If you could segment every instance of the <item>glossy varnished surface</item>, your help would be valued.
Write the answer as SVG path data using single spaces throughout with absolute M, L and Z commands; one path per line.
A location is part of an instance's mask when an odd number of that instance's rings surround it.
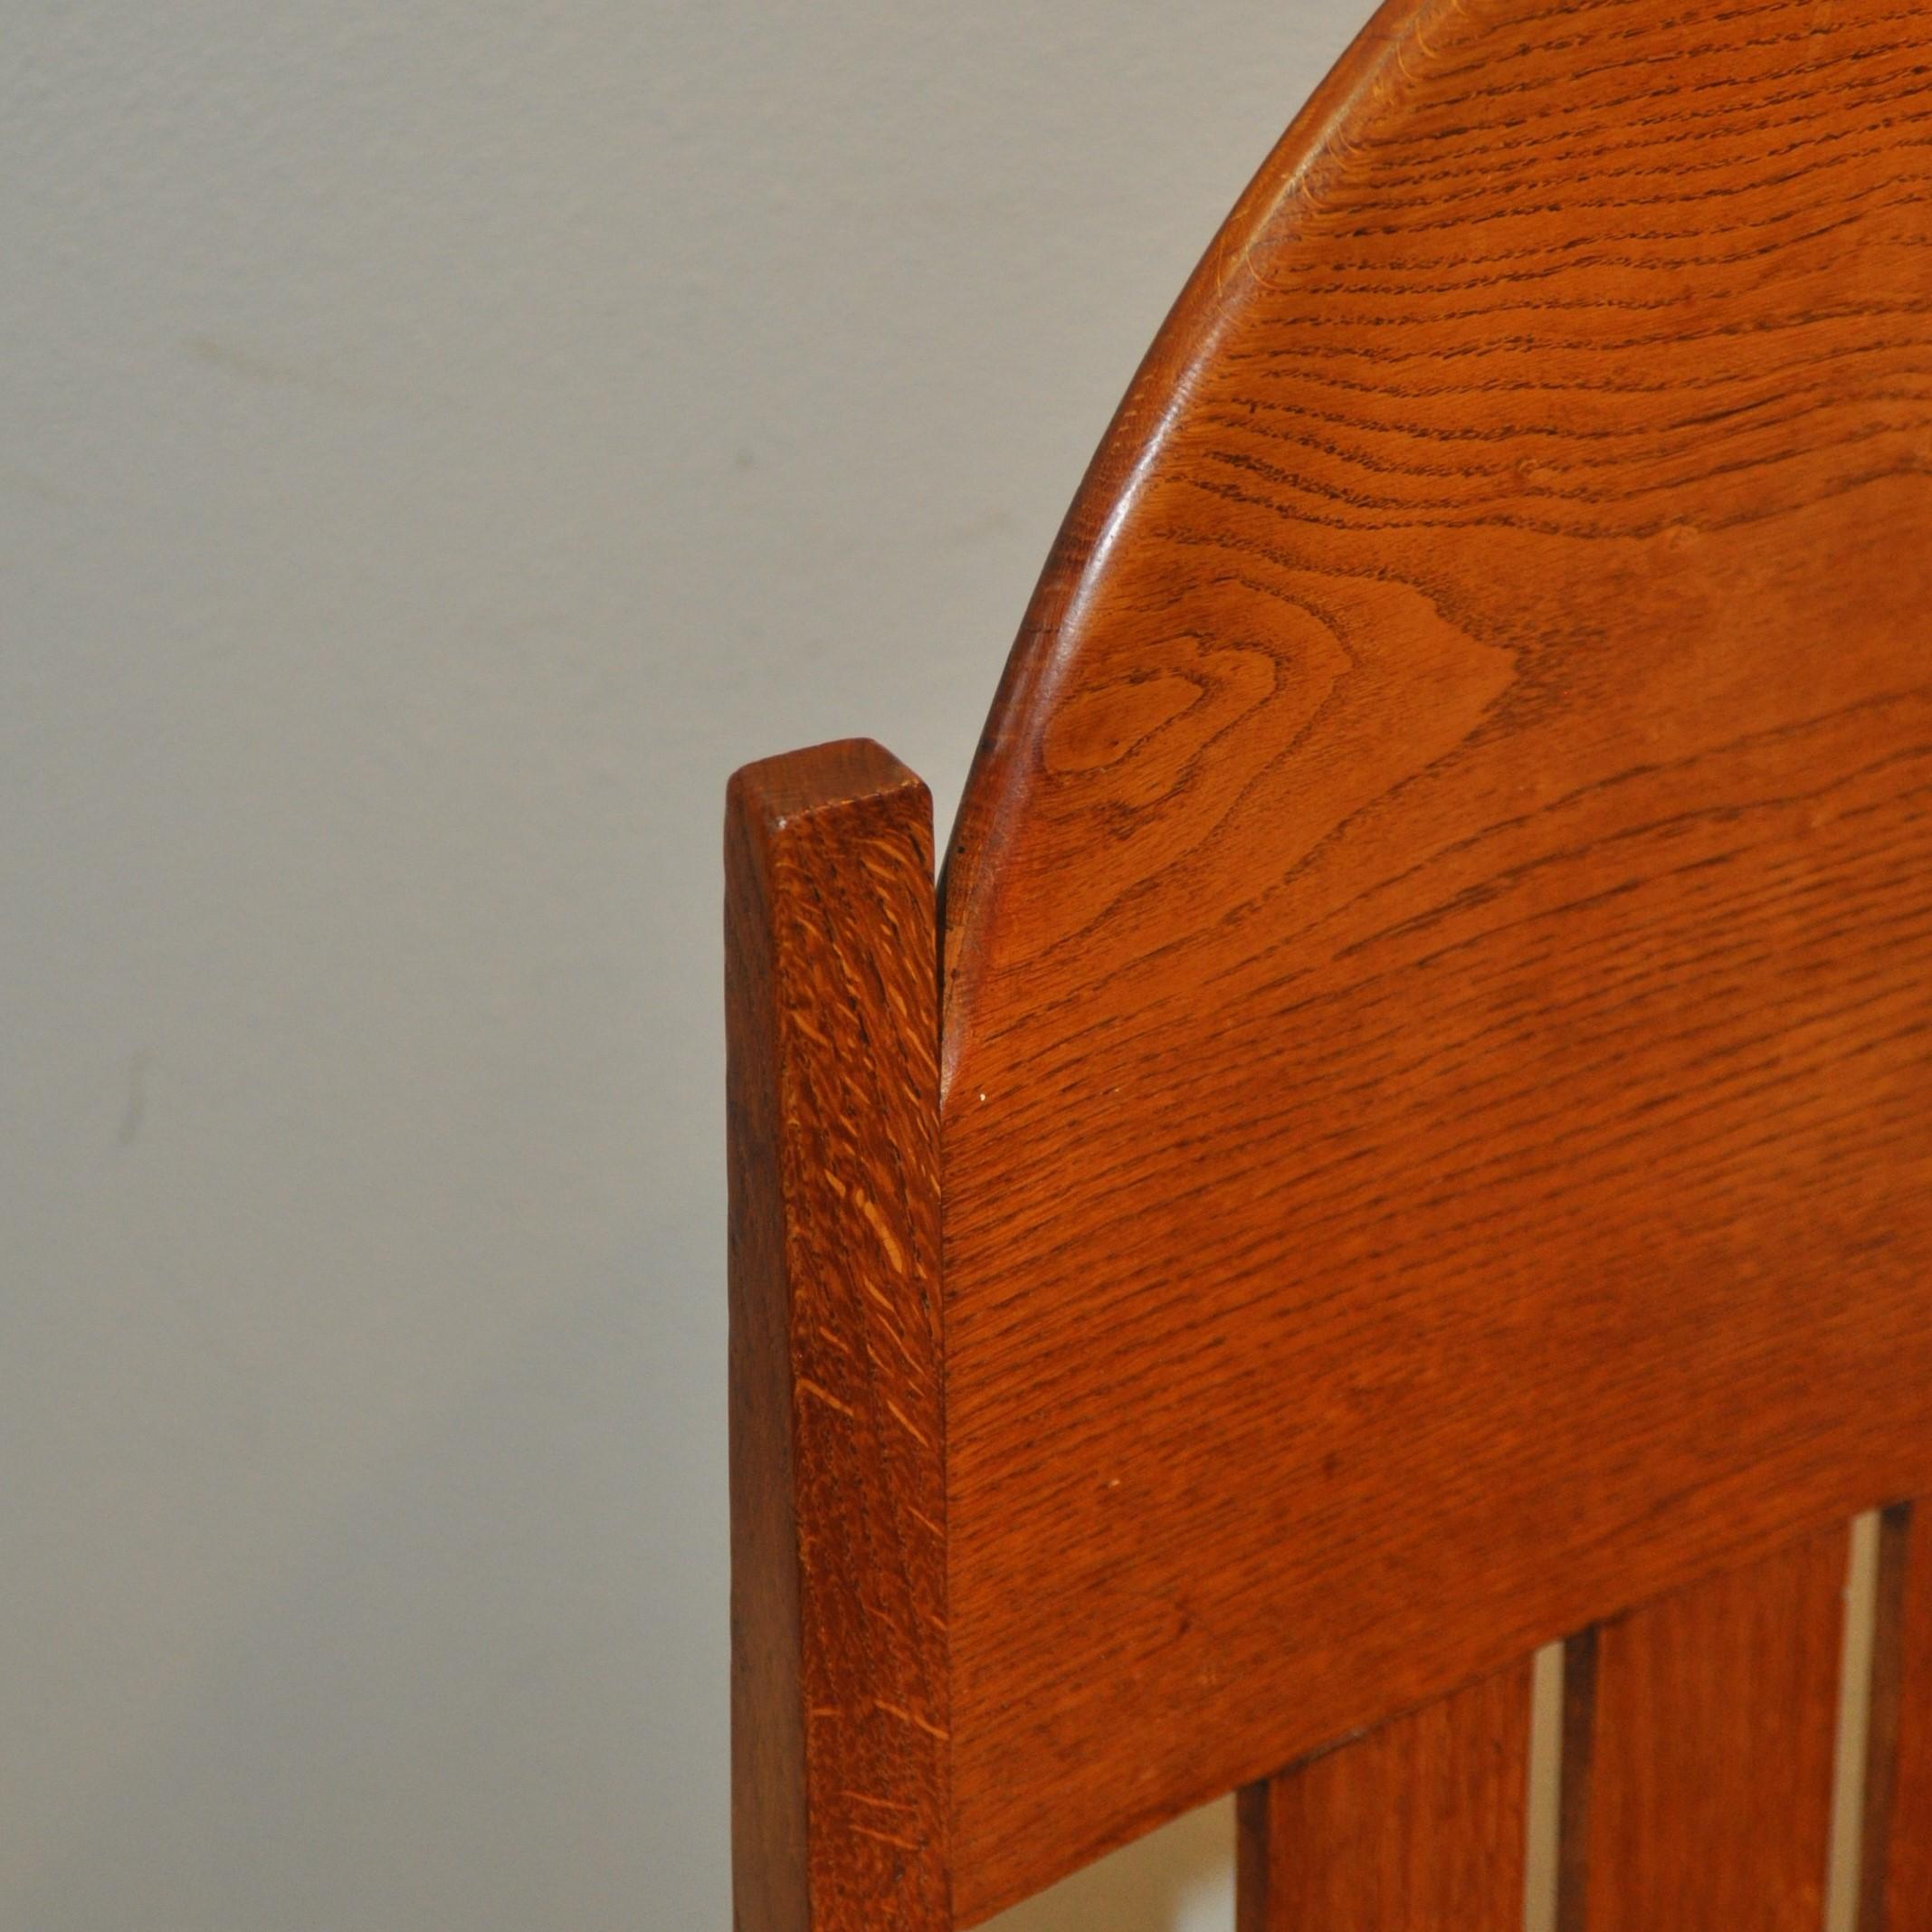
M 1144 369 L 1067 525 L 996 705 L 949 862 L 943 1123 L 957 1908 L 971 1921 L 1159 1819 L 1620 1609 L 1874 1502 L 1932 1488 L 1932 67 L 1922 11 L 1872 0 L 1479 0 L 1388 8 L 1250 191 Z

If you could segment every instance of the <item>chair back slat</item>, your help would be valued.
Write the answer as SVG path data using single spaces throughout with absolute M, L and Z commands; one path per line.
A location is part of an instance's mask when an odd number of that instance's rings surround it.
M 1860 1932 L 1932 1932 L 1932 1504 L 1924 1502 L 1889 1508 L 1881 1521 L 1861 1875 Z
M 1706 1932 L 1721 1927 L 1760 1932 L 1819 1932 L 1823 1923 L 1850 1530 L 1833 1529 L 1601 1625 L 1569 1646 L 1559 1932 Z
M 1237 1932 L 1305 1932 L 1313 1927 L 1358 1927 L 1370 1932 L 1516 1932 L 1522 1918 L 1532 1669 L 1528 1660 L 1245 1789 L 1240 1799 Z

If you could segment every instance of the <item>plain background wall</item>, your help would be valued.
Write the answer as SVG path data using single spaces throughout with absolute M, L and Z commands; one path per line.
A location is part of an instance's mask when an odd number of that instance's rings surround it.
M 351 0 L 324 8 L 185 0 L 143 8 L 12 0 L 0 24 L 0 1925 L 33 1932 L 728 1927 L 723 1221 L 719 823 L 724 777 L 744 758 L 853 731 L 878 736 L 931 779 L 945 823 L 1029 585 L 1098 434 L 1166 304 L 1248 174 L 1366 11 L 1366 0 L 876 0 L 725 6 L 713 0 Z M 1227 1820 L 1191 1820 L 1014 1917 L 1033 1932 L 1224 1922 Z

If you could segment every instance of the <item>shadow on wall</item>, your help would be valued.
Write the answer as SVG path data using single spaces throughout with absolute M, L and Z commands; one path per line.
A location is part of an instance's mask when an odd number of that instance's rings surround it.
M 1233 1924 L 1233 1808 L 1232 1799 L 1202 1807 L 1111 1855 L 988 1922 L 985 1932 L 1229 1932 Z

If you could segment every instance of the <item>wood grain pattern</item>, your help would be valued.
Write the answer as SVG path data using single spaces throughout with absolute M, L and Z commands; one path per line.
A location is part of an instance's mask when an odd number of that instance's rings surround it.
M 1570 1701 L 1590 1701 L 1589 1716 L 1566 1727 L 1560 1932 L 1706 1932 L 1714 1927 L 1750 1927 L 1752 1932 L 1818 1932 L 1823 1922 L 1849 1530 L 1834 1530 L 1603 1625 L 1581 1647 L 1588 1659 Z M 1567 1747 L 1582 1737 L 1587 1747 L 1572 1756 Z
M 1243 1790 L 1239 1807 L 1237 1932 L 1518 1932 L 1523 1923 L 1527 1786 L 1530 1729 L 1531 1662 L 1527 1661 Z
M 1000 691 L 949 859 L 942 1088 L 957 1908 L 969 1923 L 1164 1817 L 1618 1611 L 1880 1500 L 1932 1488 L 1932 25 L 1903 0 L 1411 0 L 1385 8 L 1236 209 L 1138 376 L 1063 530 Z
M 948 1932 L 947 1701 L 937 1247 L 937 991 L 929 797 L 921 783 L 877 746 L 856 740 L 747 766 L 732 780 L 727 824 L 727 963 L 729 1121 L 734 1865 L 736 1932 Z
M 1881 1522 L 1859 1932 L 1932 1932 L 1932 1554 L 1923 1502 L 1889 1508 Z

